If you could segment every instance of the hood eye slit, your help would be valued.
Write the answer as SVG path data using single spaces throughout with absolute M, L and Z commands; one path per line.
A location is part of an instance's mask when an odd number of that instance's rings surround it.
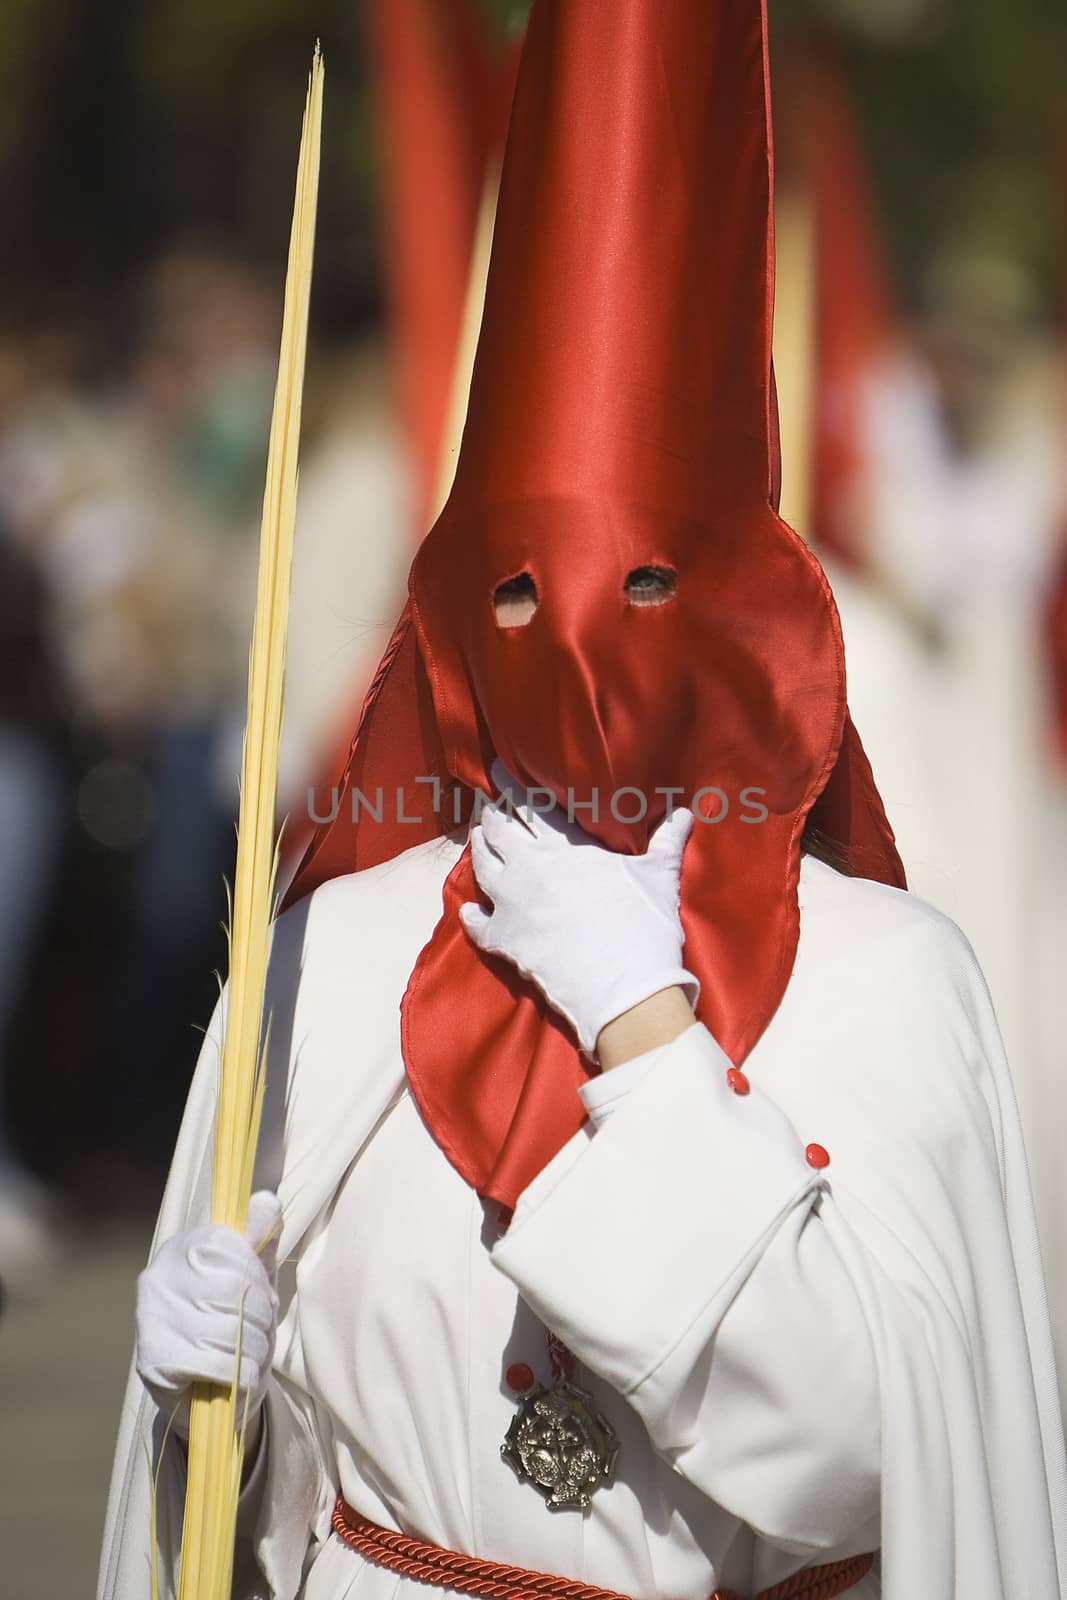
M 525 626 L 530 622 L 539 605 L 539 595 L 535 581 L 529 572 L 523 572 L 497 585 L 493 595 L 493 606 L 496 623 L 499 628 L 513 628 Z
M 638 606 L 654 606 L 666 603 L 676 595 L 677 575 L 671 568 L 651 564 L 635 568 L 627 576 L 624 586 L 624 593 L 629 603 Z

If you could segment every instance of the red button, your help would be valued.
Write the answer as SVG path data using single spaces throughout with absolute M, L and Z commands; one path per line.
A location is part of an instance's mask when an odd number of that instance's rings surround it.
M 534 1373 L 528 1364 L 521 1362 L 510 1364 L 505 1375 L 506 1382 L 511 1389 L 521 1393 L 526 1391 L 534 1385 Z
M 822 1169 L 829 1165 L 831 1159 L 827 1150 L 818 1143 L 811 1143 L 806 1147 L 805 1157 L 809 1165 L 817 1169 Z
M 743 1096 L 750 1092 L 750 1083 L 743 1071 L 735 1067 L 731 1067 L 726 1074 L 727 1083 L 734 1093 Z

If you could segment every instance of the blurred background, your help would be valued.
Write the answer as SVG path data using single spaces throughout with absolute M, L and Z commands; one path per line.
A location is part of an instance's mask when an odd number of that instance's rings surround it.
M 4 0 L 0 7 L 0 953 L 0 1545 L 17 1600 L 91 1595 L 133 1298 L 197 1046 L 225 959 L 223 878 L 230 871 L 259 510 L 300 115 L 311 48 L 321 35 L 329 76 L 294 594 L 283 780 L 288 870 L 343 761 L 362 697 L 401 603 L 407 564 L 441 497 L 454 451 L 524 4 L 493 0 Z M 853 712 L 875 766 L 914 889 L 960 921 L 986 969 L 1011 1056 L 1030 1149 L 1062 1369 L 1067 1371 L 1067 1183 L 1057 1141 L 1067 1122 L 1067 389 L 1067 14 L 1048 0 L 771 0 L 779 200 L 776 350 L 784 451 L 784 513 L 824 557 L 845 621 Z

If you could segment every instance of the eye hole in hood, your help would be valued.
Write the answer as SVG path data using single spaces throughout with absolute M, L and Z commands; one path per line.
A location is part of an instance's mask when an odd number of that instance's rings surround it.
M 525 626 L 530 622 L 539 605 L 539 597 L 536 585 L 530 573 L 523 572 L 498 585 L 493 594 L 493 606 L 496 623 L 499 628 L 505 629 Z
M 672 569 L 658 565 L 646 565 L 633 569 L 627 576 L 624 586 L 625 595 L 630 604 L 638 606 L 656 606 L 664 604 L 674 598 L 677 585 L 677 575 Z

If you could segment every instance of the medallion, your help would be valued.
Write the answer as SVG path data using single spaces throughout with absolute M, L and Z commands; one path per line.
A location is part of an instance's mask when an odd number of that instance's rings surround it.
M 548 1388 L 538 1385 L 524 1395 L 500 1451 L 520 1479 L 530 1481 L 545 1499 L 550 1510 L 588 1508 L 592 1491 L 612 1478 L 619 1443 L 613 1429 L 596 1410 L 591 1396 L 564 1377 Z

